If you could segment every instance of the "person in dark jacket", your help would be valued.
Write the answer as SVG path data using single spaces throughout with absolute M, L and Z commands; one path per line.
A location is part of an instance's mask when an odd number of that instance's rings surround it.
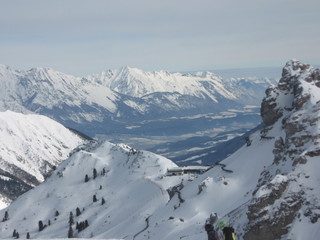
M 207 231 L 208 240 L 218 240 L 220 239 L 217 239 L 216 230 L 215 232 L 214 228 L 212 224 L 206 224 L 205 227 L 206 233 Z
M 235 240 L 235 236 L 233 227 L 227 226 L 223 228 L 223 232 L 224 240 Z

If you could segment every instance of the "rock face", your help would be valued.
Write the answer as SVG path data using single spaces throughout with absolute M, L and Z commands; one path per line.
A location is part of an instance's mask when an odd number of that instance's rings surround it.
M 304 64 L 298 61 L 293 60 L 288 62 L 284 68 L 283 67 L 282 77 L 279 81 L 278 85 L 269 87 L 266 91 L 266 96 L 263 100 L 261 107 L 261 116 L 265 125 L 269 126 L 273 124 L 281 118 L 282 116 L 290 113 L 294 110 L 296 111 L 301 109 L 308 101 L 310 104 L 314 104 L 318 100 L 313 91 L 314 88 L 320 88 L 320 69 L 315 69 L 308 64 Z
M 274 157 L 273 164 L 265 169 L 261 176 L 257 187 L 253 195 L 253 199 L 249 205 L 247 215 L 249 221 L 244 239 L 249 240 L 258 239 L 262 240 L 281 239 L 290 232 L 293 227 L 305 221 L 309 224 L 317 222 L 320 217 L 319 211 L 320 205 L 313 186 L 308 180 L 312 178 L 318 178 L 319 174 L 309 170 L 320 161 L 320 92 L 320 70 L 298 61 L 292 60 L 286 64 L 283 70 L 282 77 L 277 86 L 268 88 L 261 109 L 261 114 L 265 127 L 261 132 L 262 137 L 269 139 L 273 138 L 275 142 L 273 153 Z M 290 240 L 292 236 L 287 236 Z

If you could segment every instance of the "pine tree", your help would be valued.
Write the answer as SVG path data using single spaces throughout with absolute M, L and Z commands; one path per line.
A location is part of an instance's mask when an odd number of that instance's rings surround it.
M 58 210 L 56 210 L 55 215 L 56 217 L 59 216 L 60 212 L 59 214 Z
M 17 240 L 20 236 L 18 232 L 17 231 L 15 239 L 16 238 Z
M 76 209 L 76 216 L 80 216 L 81 214 L 81 212 L 78 206 Z
M 43 230 L 44 228 L 43 222 L 40 220 L 38 223 L 39 228 L 39 232 Z
M 71 225 L 69 225 L 68 236 L 68 238 L 73 238 L 73 230 Z
M 16 229 L 15 228 L 12 235 L 14 239 L 15 238 L 17 233 Z
M 71 210 L 69 217 L 69 222 L 68 220 L 69 226 L 72 226 L 74 223 L 74 219 L 72 211 Z
M 79 230 L 79 226 L 80 226 L 77 220 L 76 225 L 76 230 L 80 231 Z
M 97 202 L 97 200 L 96 195 L 93 195 L 93 202 Z
M 26 239 L 30 239 L 30 235 L 29 232 L 27 232 L 26 237 Z
M 52 225 L 51 224 L 50 218 L 48 221 L 48 226 Z
M 6 210 L 2 221 L 3 222 L 4 222 L 8 220 L 9 219 L 9 215 L 7 211 Z
M 89 178 L 87 174 L 85 176 L 85 182 L 88 182 L 89 180 Z
M 105 200 L 102 196 L 101 203 L 101 205 L 104 205 L 105 204 Z
M 93 172 L 93 178 L 94 180 L 97 176 L 97 171 L 94 167 Z

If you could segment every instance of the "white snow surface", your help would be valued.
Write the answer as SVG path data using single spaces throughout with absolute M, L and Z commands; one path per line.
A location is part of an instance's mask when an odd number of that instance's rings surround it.
M 218 102 L 218 97 L 222 97 L 228 99 L 235 99 L 240 96 L 241 91 L 239 91 L 240 86 L 239 82 L 246 80 L 238 78 L 223 79 L 212 72 L 180 73 L 170 73 L 166 71 L 158 71 L 148 72 L 135 68 L 127 66 L 120 69 L 112 70 L 89 76 L 86 78 L 108 87 L 114 91 L 134 97 L 142 97 L 152 93 L 159 92 L 178 93 L 184 95 L 196 96 L 201 98 L 208 97 L 214 101 Z M 259 84 L 271 84 L 272 80 L 264 79 L 251 78 L 246 81 L 249 82 Z M 252 93 L 246 93 L 250 95 Z
M 272 206 L 267 206 L 268 216 L 274 216 L 282 204 L 290 200 L 290 196 L 303 192 L 301 201 L 308 200 L 309 205 L 302 205 L 298 213 L 283 239 L 301 240 L 306 239 L 317 239 L 320 234 L 320 220 L 312 223 L 307 213 L 309 209 L 316 218 L 320 212 L 316 207 L 320 200 L 320 180 L 319 176 L 320 158 L 316 155 L 319 150 L 317 138 L 301 146 L 306 150 L 300 154 L 306 158 L 306 163 L 293 165 L 289 157 L 278 164 L 274 163 L 275 141 L 287 134 L 283 131 L 284 117 L 289 121 L 297 121 L 305 124 L 306 129 L 297 133 L 293 137 L 300 137 L 310 133 L 314 136 L 320 136 L 319 120 L 313 122 L 313 119 L 319 119 L 319 103 L 310 98 L 305 104 L 306 108 L 286 114 L 268 129 L 267 138 L 261 138 L 261 132 L 256 132 L 249 137 L 252 141 L 250 146 L 244 146 L 213 168 L 202 175 L 197 176 L 187 175 L 170 177 L 165 175 L 167 169 L 177 167 L 171 161 L 161 156 L 144 151 L 137 151 L 126 145 L 117 145 L 107 142 L 91 143 L 78 149 L 72 156 L 61 164 L 51 177 L 39 186 L 21 196 L 8 207 L 0 212 L 0 219 L 6 210 L 9 214 L 9 221 L 0 222 L 0 239 L 11 238 L 14 228 L 24 237 L 28 231 L 32 238 L 44 239 L 51 238 L 66 238 L 68 231 L 68 222 L 71 211 L 74 216 L 74 221 L 88 221 L 89 227 L 78 233 L 73 225 L 74 237 L 81 238 L 155 240 L 170 240 L 174 239 L 197 240 L 207 238 L 204 228 L 205 220 L 213 213 L 217 213 L 218 221 L 226 220 L 235 228 L 237 239 L 242 240 L 249 223 L 248 207 L 258 199 L 269 194 L 268 184 L 275 188 L 287 181 L 289 185 L 281 198 L 276 200 Z M 277 98 L 277 102 L 282 106 L 287 106 L 293 100 L 291 95 L 284 94 L 281 99 Z M 166 190 L 179 184 L 183 187 L 171 198 Z M 264 184 L 259 182 L 266 170 L 270 172 L 271 179 Z M 47 227 L 42 231 L 37 230 L 40 219 Z M 320 95 L 319 89 L 314 87 L 309 88 L 316 96 Z M 77 206 L 82 211 L 81 215 L 75 216 Z M 93 169 L 97 170 L 97 177 L 93 179 Z M 90 177 L 89 181 L 85 182 L 86 173 Z M 95 194 L 98 202 L 92 202 Z M 307 119 L 308 115 L 311 120 L 309 126 Z M 55 211 L 59 211 L 59 216 L 55 216 Z M 101 204 L 103 198 L 106 204 Z
M 79 136 L 73 133 L 62 125 L 44 116 L 33 114 L 26 115 L 9 111 L 4 112 L 0 112 L 0 138 L 1 142 L 0 153 L 0 165 L 1 169 L 10 173 L 16 175 L 15 169 L 17 168 L 33 176 L 40 182 L 44 181 L 44 176 L 52 166 L 56 166 L 66 159 L 71 151 L 80 144 L 84 142 Z
M 26 71 L 13 70 L 6 66 L 2 65 L 0 68 L 0 94 L 2 101 L 0 109 L 5 110 L 10 109 L 21 112 L 29 112 L 26 108 L 19 105 L 17 99 L 20 99 L 24 103 L 32 103 L 41 106 L 45 105 L 48 109 L 66 104 L 75 107 L 81 107 L 81 104 L 96 104 L 102 106 L 111 112 L 115 112 L 115 100 L 117 99 L 117 95 L 108 88 L 102 86 L 86 80 L 88 79 L 76 77 L 59 72 L 49 68 L 36 68 Z M 11 106 L 12 103 L 18 106 Z
M 213 211 L 218 214 L 221 219 L 228 219 L 227 214 L 249 201 L 253 190 L 264 166 L 271 164 L 272 159 L 271 155 L 273 141 L 264 142 L 259 139 L 259 134 L 254 134 L 252 147 L 244 147 L 223 162 L 235 173 L 227 173 L 218 166 L 194 179 L 189 176 L 165 177 L 167 169 L 177 166 L 169 160 L 149 152 L 141 151 L 136 152 L 129 147 L 105 142 L 77 152 L 64 162 L 47 181 L 20 197 L 6 209 L 11 217 L 9 221 L 1 223 L 1 238 L 11 237 L 13 229 L 17 229 L 21 236 L 29 232 L 33 238 L 65 238 L 68 231 L 68 218 L 71 211 L 75 214 L 75 208 L 85 209 L 79 217 L 75 217 L 75 221 L 89 220 L 89 227 L 75 236 L 80 237 L 90 237 L 107 239 L 112 238 L 131 238 L 138 234 L 135 239 L 178 239 L 182 237 L 189 239 L 197 239 L 206 237 L 203 227 L 205 221 Z M 180 204 L 177 194 L 170 200 L 166 189 L 176 185 L 183 182 L 184 187 L 181 191 L 181 196 L 185 201 Z M 39 219 L 46 223 L 50 220 L 52 224 L 40 233 L 38 230 L 38 223 Z M 98 172 L 98 176 L 94 181 L 92 174 L 94 167 Z M 148 218 L 149 224 L 148 230 L 137 234 L 146 227 L 146 218 Z M 206 186 L 200 194 L 199 187 L 203 182 Z M 54 214 L 57 209 L 61 213 L 55 219 Z M 104 177 L 100 175 L 103 168 L 107 171 Z M 90 178 L 89 182 L 84 182 L 86 173 Z M 98 202 L 93 203 L 93 195 L 97 196 Z M 106 204 L 101 205 L 101 198 L 106 200 Z M 242 219 L 238 224 L 244 224 Z M 1 211 L 0 216 L 5 212 Z
M 75 216 L 75 210 L 78 206 L 83 213 L 79 216 L 74 218 L 77 222 L 88 220 L 89 224 L 88 228 L 78 234 L 73 225 L 75 237 L 82 238 L 119 239 L 151 239 L 155 240 L 184 239 L 195 240 L 207 238 L 203 226 L 210 213 L 218 213 L 219 220 L 225 220 L 230 222 L 236 230 L 238 239 L 242 239 L 247 222 L 246 211 L 248 205 L 252 199 L 252 194 L 256 187 L 261 172 L 273 164 L 273 155 L 274 139 L 261 139 L 259 131 L 251 136 L 252 142 L 250 147 L 245 146 L 222 162 L 227 170 L 234 172 L 226 172 L 220 166 L 216 166 L 204 174 L 197 177 L 185 176 L 168 177 L 164 175 L 168 168 L 177 167 L 173 162 L 158 155 L 143 151 L 137 151 L 125 145 L 116 145 L 106 142 L 92 144 L 73 154 L 69 159 L 62 163 L 50 178 L 39 186 L 23 195 L 10 205 L 7 209 L 0 212 L 1 217 L 5 210 L 9 212 L 10 220 L 0 223 L 0 238 L 9 238 L 15 228 L 23 237 L 28 231 L 32 238 L 65 238 L 68 231 L 68 221 L 71 210 Z M 309 238 L 315 237 L 319 232 L 320 223 L 312 224 L 304 218 L 301 222 L 297 222 L 289 234 L 290 239 L 301 240 L 303 236 Z M 315 190 L 309 193 L 312 198 L 316 199 L 319 192 L 319 180 L 317 171 L 320 163 L 313 158 L 311 165 L 307 164 L 301 167 L 309 177 L 304 179 L 302 184 L 306 183 Z M 171 200 L 165 190 L 182 182 L 184 186 L 181 192 L 181 197 L 184 201 L 180 202 L 177 193 Z M 37 224 L 40 219 L 47 225 L 48 221 L 52 224 L 39 233 Z M 271 181 L 275 184 L 288 180 L 285 176 L 278 175 Z M 93 180 L 93 168 L 97 170 L 98 176 Z M 87 183 L 83 182 L 87 173 L 90 179 Z M 93 203 L 93 194 L 97 197 L 98 201 Z M 100 205 L 103 197 L 106 201 L 105 205 Z M 55 217 L 55 211 L 59 211 L 60 215 Z M 105 169 L 106 175 L 101 175 Z M 199 186 L 203 186 L 201 192 Z

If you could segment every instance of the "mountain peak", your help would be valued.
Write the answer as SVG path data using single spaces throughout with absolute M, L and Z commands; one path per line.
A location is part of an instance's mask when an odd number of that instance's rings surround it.
M 282 77 L 284 77 L 288 75 L 297 75 L 307 71 L 311 69 L 312 68 L 311 65 L 302 63 L 301 61 L 295 59 L 291 59 L 293 60 L 288 61 L 283 69 L 282 73 Z
M 266 96 L 262 102 L 261 113 L 263 121 L 266 125 L 272 125 L 287 113 L 293 110 L 298 110 L 308 103 L 317 103 L 320 99 L 320 95 L 319 91 L 320 87 L 320 70 L 312 67 L 308 64 L 304 64 L 296 60 L 292 60 L 287 63 L 283 69 L 282 77 L 279 81 L 278 85 L 269 87 L 266 91 Z

